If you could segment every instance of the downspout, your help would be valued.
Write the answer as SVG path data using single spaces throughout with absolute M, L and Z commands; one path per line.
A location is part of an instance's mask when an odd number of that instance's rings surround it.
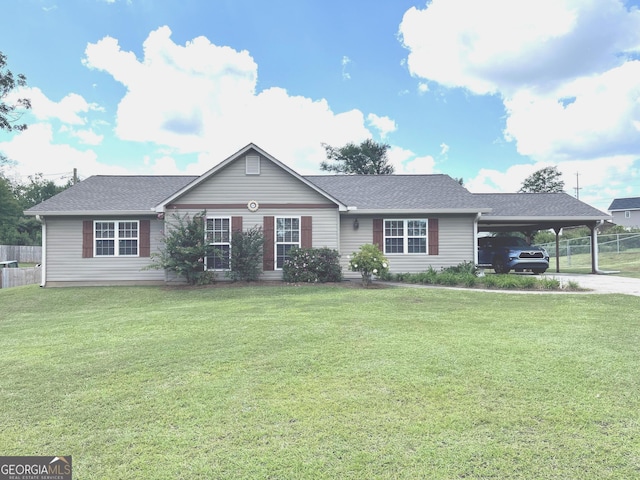
M 46 283 L 46 253 L 47 249 L 46 236 L 46 222 L 44 216 L 36 215 L 35 219 L 42 224 L 42 247 L 41 270 L 41 280 L 40 287 L 45 287 Z
M 605 274 L 605 272 L 599 269 L 598 244 L 598 239 L 597 228 L 601 226 L 604 222 L 604 220 L 599 220 L 592 229 L 592 236 L 591 234 L 592 239 L 591 244 L 592 242 L 592 274 Z
M 481 212 L 477 212 L 474 222 L 474 230 L 473 247 L 474 255 L 473 253 L 474 259 L 473 258 L 474 266 L 478 266 L 478 247 L 477 249 L 478 241 L 478 222 L 481 216 Z
M 560 252 L 559 235 L 561 228 L 557 227 L 559 228 L 554 228 L 555 236 L 555 251 L 556 269 L 556 273 L 560 273 Z

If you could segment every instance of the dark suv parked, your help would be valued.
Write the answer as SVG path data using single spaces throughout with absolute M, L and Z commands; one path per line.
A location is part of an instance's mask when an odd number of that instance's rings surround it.
M 519 237 L 503 236 L 498 237 L 483 237 L 478 239 L 478 267 L 493 268 L 496 273 L 507 273 L 512 269 L 518 272 L 526 270 L 531 270 L 537 274 L 542 274 L 549 268 L 549 255 L 544 248 L 529 245 L 525 240 Z

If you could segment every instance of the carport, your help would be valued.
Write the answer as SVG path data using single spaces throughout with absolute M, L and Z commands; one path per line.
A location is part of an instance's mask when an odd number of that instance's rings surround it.
M 555 232 L 556 246 L 556 272 L 560 273 L 559 254 L 559 235 L 562 228 L 581 226 L 587 226 L 591 233 L 591 256 L 592 274 L 601 273 L 598 266 L 598 255 L 597 228 L 607 220 L 612 220 L 611 216 L 571 196 L 563 192 L 561 193 L 538 193 L 474 194 L 478 199 L 478 205 L 491 208 L 491 213 L 479 214 L 476 223 L 476 237 L 478 232 L 520 232 L 529 238 L 538 230 L 547 230 L 551 229 Z

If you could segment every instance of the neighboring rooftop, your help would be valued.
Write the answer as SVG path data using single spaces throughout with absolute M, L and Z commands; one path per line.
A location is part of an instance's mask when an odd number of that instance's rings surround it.
M 614 199 L 608 209 L 610 211 L 616 211 L 635 210 L 640 209 L 640 197 L 630 197 L 628 198 L 618 198 Z

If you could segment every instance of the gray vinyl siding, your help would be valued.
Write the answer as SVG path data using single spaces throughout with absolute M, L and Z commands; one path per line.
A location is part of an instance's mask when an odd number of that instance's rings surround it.
M 207 217 L 226 217 L 241 216 L 243 220 L 243 231 L 248 230 L 255 226 L 263 227 L 263 216 L 286 217 L 312 216 L 312 244 L 314 248 L 325 247 L 338 250 L 339 244 L 339 234 L 338 230 L 339 220 L 338 208 L 334 206 L 333 208 L 322 208 L 308 209 L 298 208 L 264 209 L 260 208 L 257 212 L 251 212 L 246 209 L 224 209 L 206 210 Z M 282 270 L 266 271 L 260 277 L 264 280 L 282 280 Z M 175 210 L 175 214 L 181 216 L 186 214 L 193 215 L 200 212 L 197 210 Z M 217 280 L 225 280 L 224 272 L 217 272 Z M 167 216 L 169 222 L 174 220 Z M 168 278 L 169 282 L 176 279 Z
M 438 216 L 439 226 L 439 255 L 429 255 L 385 254 L 388 259 L 391 273 L 416 273 L 424 271 L 431 267 L 438 270 L 443 267 L 454 266 L 466 261 L 473 262 L 474 258 L 474 216 Z M 373 218 L 397 219 L 418 218 L 429 218 L 429 216 L 418 216 L 396 215 L 386 217 L 382 215 L 368 216 L 356 216 L 352 214 L 341 216 L 341 240 L 340 244 L 341 260 L 345 277 L 350 278 L 357 278 L 359 274 L 348 270 L 349 255 L 358 251 L 360 245 L 373 242 Z M 353 224 L 355 218 L 358 218 L 359 228 L 355 231 Z
M 180 204 L 247 203 L 252 200 L 262 203 L 273 203 L 284 204 L 289 203 L 326 204 L 332 206 L 336 205 L 307 185 L 267 159 L 261 157 L 261 171 L 259 175 L 246 175 L 245 170 L 245 158 L 242 156 L 173 202 Z
M 92 285 L 111 284 L 132 284 L 160 283 L 164 281 L 164 270 L 143 270 L 150 262 L 149 257 L 114 257 L 82 258 L 82 245 L 83 239 L 82 226 L 83 220 L 141 220 L 137 218 L 122 216 L 116 218 L 111 217 L 89 218 L 65 217 L 46 217 L 46 261 L 45 268 L 47 285 L 54 285 L 67 283 Z M 163 223 L 153 217 L 150 222 L 150 231 L 151 253 L 157 251 L 159 247 Z
M 210 205 L 206 208 L 170 209 L 165 219 L 170 222 L 173 214 L 183 215 L 187 214 L 192 215 L 205 211 L 208 217 L 227 217 L 242 216 L 244 231 L 256 226 L 263 227 L 264 216 L 285 217 L 312 216 L 312 243 L 314 248 L 326 247 L 334 249 L 339 249 L 339 214 L 337 205 L 300 180 L 262 156 L 259 175 L 247 175 L 245 168 L 245 157 L 242 156 L 171 203 L 181 205 Z M 264 271 L 260 279 L 267 280 L 281 280 L 282 270 Z M 260 208 L 255 213 L 243 206 L 252 200 L 258 202 Z M 224 272 L 217 272 L 217 280 L 225 280 Z M 267 204 L 276 204 L 279 208 L 270 208 Z M 315 208 L 304 208 L 311 204 Z
M 612 211 L 612 221 L 614 224 L 622 226 L 628 228 L 636 228 L 640 227 L 640 210 L 629 210 L 630 214 L 630 218 L 625 218 L 625 211 Z

